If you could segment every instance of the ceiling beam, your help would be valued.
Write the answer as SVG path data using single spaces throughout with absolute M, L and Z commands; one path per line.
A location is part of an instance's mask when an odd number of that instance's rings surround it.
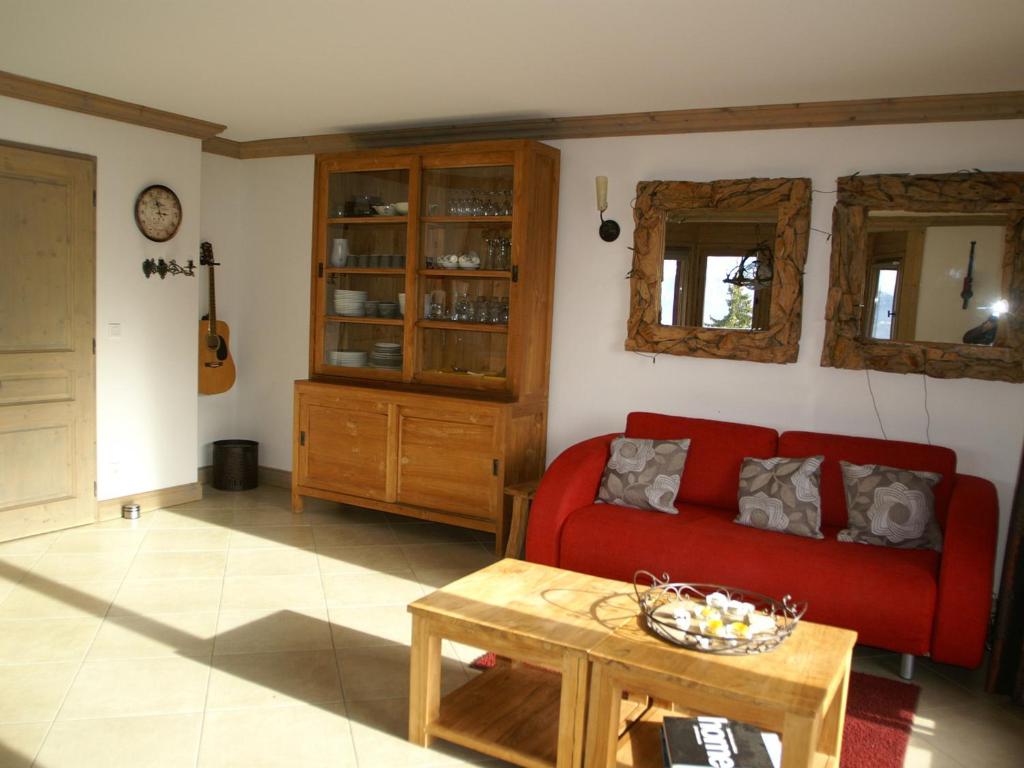
M 148 107 L 43 81 L 28 78 L 0 70 L 0 96 L 6 96 L 141 126 L 201 139 L 208 139 L 226 130 L 226 126 Z
M 335 152 L 396 146 L 501 139 L 530 139 L 545 140 L 706 132 L 991 120 L 1024 118 L 1024 91 L 836 101 L 630 113 L 589 116 L 544 118 L 470 123 L 445 123 L 418 127 L 329 134 L 237 142 L 239 155 L 243 159 Z M 211 151 L 227 154 L 211 143 Z

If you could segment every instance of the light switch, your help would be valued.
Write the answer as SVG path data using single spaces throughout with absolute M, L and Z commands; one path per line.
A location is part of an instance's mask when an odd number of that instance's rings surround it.
M 122 335 L 122 328 L 120 323 L 108 323 L 108 336 L 111 338 L 120 338 Z

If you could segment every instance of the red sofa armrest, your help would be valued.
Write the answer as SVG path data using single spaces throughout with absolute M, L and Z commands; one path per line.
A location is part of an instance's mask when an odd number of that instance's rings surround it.
M 981 663 L 990 619 L 994 563 L 999 512 L 996 491 L 992 483 L 981 478 L 957 474 L 949 505 L 940 564 L 938 595 L 931 653 L 932 658 L 939 662 L 974 668 Z
M 611 441 L 622 433 L 615 433 L 593 438 L 571 446 L 559 455 L 545 472 L 531 505 L 526 542 L 526 560 L 534 562 L 558 567 L 561 530 L 570 513 L 594 502 L 608 457 Z

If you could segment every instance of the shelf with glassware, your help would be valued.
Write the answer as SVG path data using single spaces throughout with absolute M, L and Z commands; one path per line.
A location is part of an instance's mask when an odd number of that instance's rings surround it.
M 531 374 L 530 392 L 543 380 L 546 389 L 546 363 L 534 363 L 537 333 L 548 335 L 555 188 L 557 184 L 557 153 L 532 142 L 489 142 L 485 145 L 450 146 L 349 153 L 318 159 L 315 236 L 316 280 L 314 318 L 311 334 L 311 375 L 348 379 L 380 379 L 382 370 L 372 363 L 377 343 L 402 345 L 387 358 L 387 377 L 412 385 L 425 384 L 517 396 L 518 371 L 524 364 Z M 391 308 L 408 297 L 408 307 Z M 547 341 L 538 348 L 546 358 Z

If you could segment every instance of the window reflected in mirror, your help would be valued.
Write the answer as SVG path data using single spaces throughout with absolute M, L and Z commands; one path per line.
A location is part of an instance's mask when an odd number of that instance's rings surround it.
M 770 323 L 772 262 L 771 251 L 776 236 L 775 217 L 772 213 L 752 213 L 710 217 L 704 213 L 695 216 L 671 215 L 666 223 L 664 256 L 661 281 L 660 322 L 663 326 L 715 328 L 749 331 L 766 329 Z
M 865 338 L 877 340 L 986 344 L 996 343 L 999 316 L 1005 312 L 1009 276 L 1004 269 L 1006 218 L 996 215 L 911 213 L 903 211 L 870 211 L 867 223 L 865 302 L 861 332 Z

